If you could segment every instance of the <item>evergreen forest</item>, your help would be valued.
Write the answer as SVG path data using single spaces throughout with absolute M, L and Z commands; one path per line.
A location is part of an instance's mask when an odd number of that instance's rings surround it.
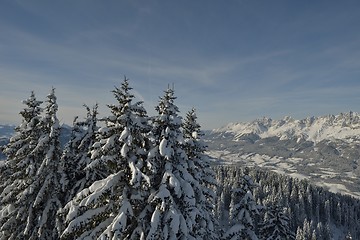
M 93 239 L 190 240 L 201 239 L 218 240 L 262 239 L 267 240 L 360 239 L 360 201 L 352 197 L 333 193 L 302 180 L 295 179 L 266 170 L 244 166 L 220 165 L 206 154 L 207 147 L 202 138 L 204 134 L 197 120 L 196 109 L 191 109 L 182 117 L 176 103 L 174 88 L 167 88 L 155 107 L 156 116 L 149 116 L 141 101 L 137 101 L 127 78 L 112 91 L 116 103 L 107 105 L 110 111 L 109 116 L 100 117 L 97 104 L 91 107 L 85 105 L 86 116 L 74 118 L 69 139 L 64 145 L 61 141 L 61 125 L 57 115 L 58 105 L 54 87 L 43 102 L 38 100 L 33 91 L 23 103 L 24 107 L 20 112 L 21 124 L 15 128 L 15 134 L 1 151 L 7 156 L 4 164 L 0 165 L 0 239 Z

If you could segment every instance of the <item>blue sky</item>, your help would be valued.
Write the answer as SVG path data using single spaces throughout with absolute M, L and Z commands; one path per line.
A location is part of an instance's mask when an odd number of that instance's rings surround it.
M 220 127 L 230 122 L 248 121 L 265 116 L 278 119 L 288 115 L 299 118 L 360 110 L 360 2 L 355 0 L 339 1 L 282 1 L 232 0 L 138 1 L 134 0 L 112 1 L 79 0 L 75 1 L 53 1 L 3 0 L 0 5 L 0 124 L 18 124 L 21 120 L 19 113 L 23 107 L 21 101 L 27 98 L 33 89 L 39 100 L 44 100 L 51 88 L 55 86 L 59 107 L 58 117 L 64 123 L 71 124 L 73 116 L 85 117 L 84 103 L 91 106 L 99 102 L 101 117 L 109 114 L 106 105 L 116 103 L 111 91 L 123 81 L 124 75 L 128 77 L 137 97 L 143 101 L 149 115 L 155 114 L 154 108 L 167 86 L 174 83 L 178 106 L 183 116 L 193 107 L 197 109 L 199 121 L 204 130 Z

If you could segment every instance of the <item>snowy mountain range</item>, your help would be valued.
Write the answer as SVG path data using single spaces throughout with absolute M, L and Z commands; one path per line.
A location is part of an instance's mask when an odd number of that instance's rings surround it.
M 360 157 L 360 114 L 352 112 L 317 117 L 309 117 L 305 119 L 298 120 L 288 117 L 278 120 L 267 118 L 258 119 L 251 122 L 241 123 L 231 123 L 221 128 L 210 131 L 205 135 L 209 148 L 208 154 L 213 158 L 225 164 L 235 164 L 255 166 L 269 169 L 295 177 L 309 180 L 313 183 L 327 188 L 334 192 L 346 193 L 360 198 L 360 171 L 358 164 Z
M 299 142 L 303 140 L 316 143 L 325 140 L 333 140 L 340 139 L 346 141 L 352 141 L 354 137 L 360 136 L 360 115 L 353 112 L 343 113 L 337 115 L 331 115 L 319 117 L 310 117 L 300 120 L 296 120 L 288 116 L 280 120 L 273 120 L 270 118 L 259 119 L 248 123 L 231 123 L 223 127 L 212 131 L 215 133 L 233 133 L 235 140 L 243 139 L 251 136 L 257 138 L 261 138 L 278 137 L 280 140 L 295 139 Z

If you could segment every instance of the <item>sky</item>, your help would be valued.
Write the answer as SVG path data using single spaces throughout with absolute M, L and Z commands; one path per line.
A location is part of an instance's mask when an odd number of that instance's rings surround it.
M 360 1 L 354 0 L 339 1 L 327 0 L 280 1 L 250 0 L 181 0 L 146 1 L 130 0 L 115 1 L 81 0 L 48 1 L 32 0 L 5 0 L 0 2 L 0 124 L 19 124 L 22 120 L 19 113 L 25 106 L 21 103 L 34 91 L 38 100 L 46 101 L 46 96 L 54 86 L 59 106 L 58 117 L 61 122 L 70 125 L 75 116 L 82 118 L 87 115 L 83 103 L 91 107 L 98 102 L 100 116 L 109 116 L 108 104 L 117 104 L 111 91 L 122 83 L 125 75 L 129 80 L 133 95 L 143 102 L 149 115 L 157 114 L 154 109 L 167 88 L 174 86 L 177 105 L 183 118 L 193 106 L 197 112 L 198 120 L 204 130 L 218 128 L 232 122 L 245 122 L 266 116 L 275 119 L 291 116 L 297 119 L 351 111 L 360 112 Z

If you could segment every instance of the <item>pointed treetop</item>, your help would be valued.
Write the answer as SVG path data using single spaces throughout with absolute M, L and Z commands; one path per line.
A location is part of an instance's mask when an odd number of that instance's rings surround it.
M 24 118 L 23 121 L 28 122 L 34 117 L 39 115 L 42 110 L 43 109 L 39 106 L 44 102 L 36 100 L 36 97 L 34 91 L 31 91 L 31 94 L 29 98 L 25 100 L 24 100 L 21 102 L 29 107 L 24 109 L 20 112 L 20 115 Z
M 160 100 L 158 106 L 155 107 L 156 111 L 160 114 L 173 114 L 179 112 L 178 107 L 174 104 L 174 100 L 177 98 L 174 95 L 174 90 L 170 88 L 169 88 L 163 92 L 165 92 L 165 93 L 163 97 L 160 97 Z
M 55 95 L 55 90 L 54 86 L 51 90 L 51 91 L 47 96 L 47 101 L 45 101 L 49 104 L 46 107 L 46 112 L 49 114 L 53 114 L 57 112 L 58 108 L 57 101 L 56 103 L 57 99 Z

